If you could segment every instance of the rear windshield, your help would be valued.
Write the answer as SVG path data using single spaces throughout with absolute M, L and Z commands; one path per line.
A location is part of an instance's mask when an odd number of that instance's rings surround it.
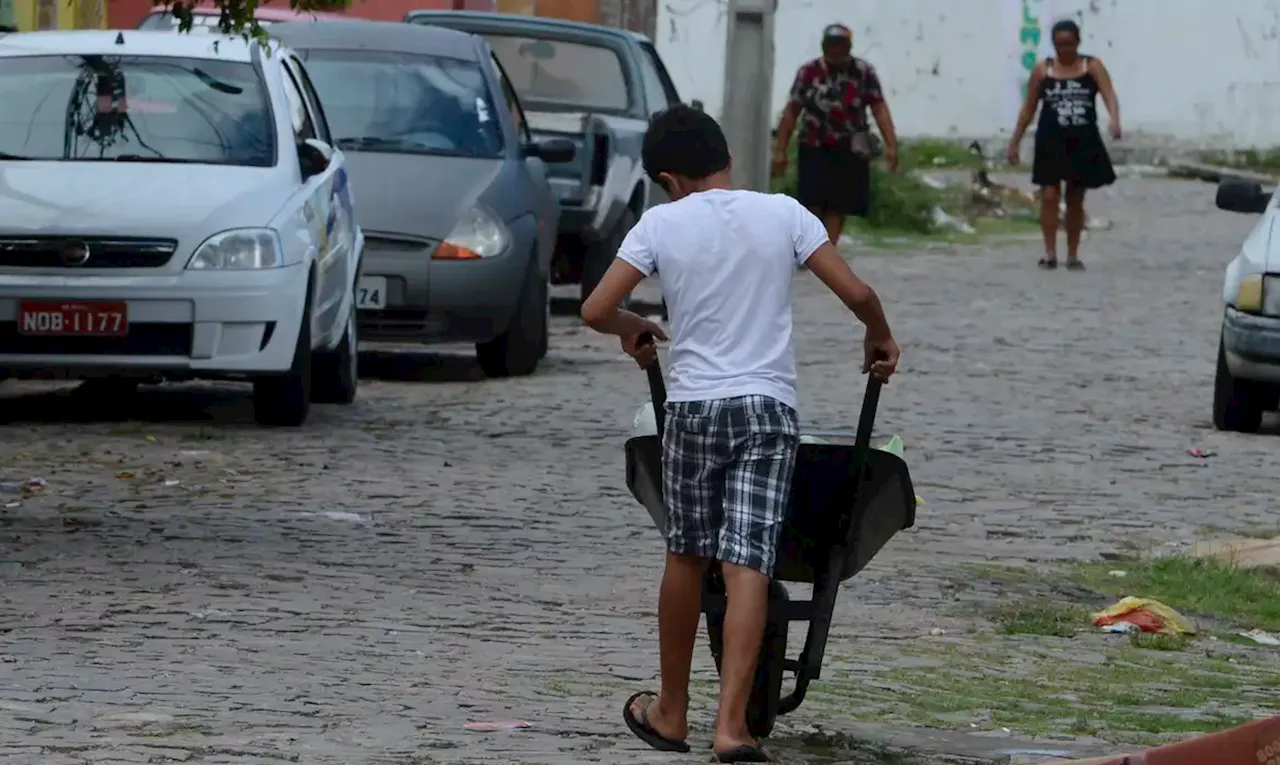
M 174 31 L 179 30 L 179 20 L 171 14 L 166 12 L 155 12 L 150 14 L 139 24 L 138 29 L 143 30 Z M 192 13 L 191 33 L 216 33 L 220 16 L 218 14 L 202 13 Z M 259 26 L 265 27 L 274 22 L 269 20 L 257 19 Z
M 630 103 L 628 85 L 621 58 L 613 48 L 567 41 L 489 33 L 483 35 L 491 45 L 525 107 L 536 110 L 587 111 L 620 114 L 629 111 Z
M 300 51 L 319 96 L 336 143 L 345 150 L 475 157 L 499 157 L 504 147 L 503 135 L 486 80 L 476 62 L 429 55 L 370 50 L 331 50 L 316 49 Z
M 69 56 L 0 57 L 0 152 L 8 158 L 46 160 L 179 162 L 255 166 L 275 165 L 275 131 L 265 87 L 256 69 L 248 63 L 168 57 L 73 55 Z

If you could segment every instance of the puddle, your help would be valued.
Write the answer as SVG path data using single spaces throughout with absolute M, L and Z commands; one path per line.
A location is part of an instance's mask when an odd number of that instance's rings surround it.
M 330 520 L 354 523 L 366 523 L 369 519 L 368 517 L 357 513 L 342 511 L 304 512 L 296 513 L 301 517 L 322 517 Z

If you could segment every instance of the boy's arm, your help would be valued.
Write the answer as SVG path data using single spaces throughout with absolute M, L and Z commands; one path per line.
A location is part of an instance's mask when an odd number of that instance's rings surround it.
M 832 290 L 866 327 L 864 370 L 882 381 L 886 381 L 896 368 L 900 352 L 893 338 L 878 297 L 872 288 L 856 276 L 832 243 L 822 222 L 808 210 L 793 200 L 792 233 L 796 259 Z
M 656 357 L 656 352 L 651 346 L 643 347 L 639 345 L 639 338 L 646 333 L 664 341 L 668 338 L 661 326 L 638 315 L 620 308 L 621 304 L 654 269 L 654 260 L 644 231 L 643 220 L 628 233 L 618 251 L 618 256 L 582 305 L 581 314 L 585 323 L 598 332 L 620 336 L 624 350 L 644 367 Z
M 821 244 L 806 261 L 807 269 L 830 288 L 866 327 L 864 371 L 885 382 L 895 371 L 900 355 L 900 351 L 893 337 L 879 299 L 875 291 L 855 274 L 834 246 L 828 241 Z

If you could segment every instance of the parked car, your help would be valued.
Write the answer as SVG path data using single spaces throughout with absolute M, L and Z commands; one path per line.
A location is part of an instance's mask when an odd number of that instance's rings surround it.
M 345 20 L 345 16 L 335 13 L 298 11 L 291 8 L 283 7 L 257 6 L 254 11 L 254 17 L 263 28 L 276 23 L 295 21 L 332 21 Z M 221 12 L 219 8 L 212 4 L 201 4 L 191 8 L 192 20 L 191 33 L 209 33 L 217 30 Z M 158 8 L 142 19 L 137 28 L 141 30 L 179 31 L 180 21 L 165 8 Z
M 454 30 L 380 22 L 350 21 L 342 24 L 283 24 L 272 27 L 271 34 L 300 52 L 310 69 L 339 146 L 346 150 L 353 181 L 362 195 L 357 217 L 368 238 L 368 259 L 357 291 L 363 336 L 367 339 L 419 342 L 463 341 L 475 343 L 479 364 L 488 376 L 530 375 L 548 350 L 551 264 L 560 209 L 548 180 L 545 162 L 572 160 L 575 149 L 567 139 L 536 141 L 525 126 L 518 100 L 483 39 Z
M 354 292 L 364 241 L 354 217 L 343 153 L 334 149 L 305 69 L 287 46 L 264 47 L 235 37 L 211 47 L 206 39 L 148 31 L 29 32 L 0 38 L 0 244 L 0 375 L 46 374 L 109 381 L 108 388 L 130 390 L 140 382 L 205 378 L 253 381 L 255 413 L 262 424 L 299 425 L 307 419 L 311 402 L 351 404 L 357 392 L 357 329 Z
M 678 93 L 654 45 L 642 35 L 622 29 L 542 17 L 476 12 L 416 11 L 406 15 L 406 23 L 454 28 L 481 35 L 490 43 L 515 88 L 534 136 L 569 138 L 578 149 L 575 161 L 550 165 L 549 174 L 563 209 L 555 269 L 555 283 L 579 283 L 584 300 L 613 260 L 624 236 L 646 208 L 667 200 L 663 190 L 646 178 L 640 159 L 643 136 L 650 116 L 680 101 Z
M 1226 270 L 1223 292 L 1224 314 L 1217 360 L 1213 401 L 1213 422 L 1217 429 L 1242 432 L 1258 432 L 1264 412 L 1280 409 L 1280 239 L 1277 235 L 1277 202 L 1273 192 L 1267 192 L 1256 182 L 1229 178 L 1221 181 L 1217 191 L 1216 204 L 1219 209 L 1262 216 Z

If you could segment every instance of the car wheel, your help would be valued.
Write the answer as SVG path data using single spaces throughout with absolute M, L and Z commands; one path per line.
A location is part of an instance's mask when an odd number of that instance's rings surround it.
M 540 274 L 535 261 L 530 266 L 519 304 L 513 314 L 506 332 L 493 340 L 476 346 L 478 363 L 485 374 L 492 378 L 529 375 L 535 371 L 549 344 L 549 313 L 550 291 L 548 281 Z
M 353 300 L 342 338 L 333 350 L 315 354 L 312 365 L 312 383 L 311 400 L 315 403 L 348 405 L 354 402 L 358 387 L 358 330 L 357 311 Z
M 1220 339 L 1214 387 L 1213 406 L 1213 425 L 1219 430 L 1249 433 L 1256 433 L 1260 429 L 1267 391 L 1264 383 L 1232 377 L 1226 362 L 1225 350 Z
M 294 427 L 302 425 L 309 417 L 312 388 L 311 307 L 312 286 L 309 282 L 291 369 L 283 374 L 260 377 L 253 381 L 253 399 L 255 419 L 260 424 L 268 426 Z
M 609 235 L 586 250 L 580 283 L 580 299 L 585 301 L 611 265 L 624 238 L 636 222 L 636 214 L 629 206 L 623 212 Z

